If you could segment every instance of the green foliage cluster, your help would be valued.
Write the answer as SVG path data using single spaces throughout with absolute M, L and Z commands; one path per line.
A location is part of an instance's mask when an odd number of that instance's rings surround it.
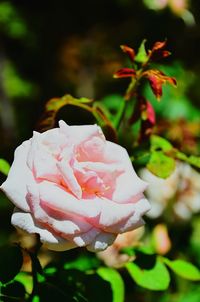
M 0 248 L 0 271 L 1 301 L 11 301 L 13 298 L 20 301 L 47 301 L 58 298 L 62 301 L 82 302 L 83 301 L 101 301 L 103 293 L 105 302 L 123 302 L 125 298 L 125 281 L 129 274 L 132 281 L 128 287 L 128 291 L 137 286 L 141 287 L 142 292 L 144 292 L 143 288 L 149 291 L 165 291 L 169 288 L 171 276 L 170 271 L 177 275 L 177 282 L 179 277 L 195 282 L 200 281 L 200 272 L 195 266 L 188 262 L 180 259 L 171 261 L 169 258 L 157 255 L 151 250 L 142 248 L 129 248 L 129 250 L 123 250 L 122 253 L 126 253 L 134 255 L 134 260 L 126 263 L 118 269 L 104 266 L 98 258 L 94 254 L 82 252 L 72 260 L 67 259 L 67 253 L 63 253 L 63 259 L 62 264 L 58 262 L 49 263 L 42 271 L 36 268 L 37 288 L 34 288 L 33 280 L 29 272 L 20 271 L 23 260 L 23 253 L 27 252 L 22 250 L 17 246 L 4 246 Z M 175 275 L 171 277 L 174 279 Z

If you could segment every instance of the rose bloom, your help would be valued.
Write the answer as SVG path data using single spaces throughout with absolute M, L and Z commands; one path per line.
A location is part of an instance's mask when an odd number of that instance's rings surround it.
M 160 216 L 168 205 L 172 205 L 172 213 L 174 213 L 176 217 L 182 220 L 186 220 L 191 218 L 192 214 L 200 212 L 200 174 L 195 170 L 187 163 L 177 162 L 175 171 L 166 179 L 162 179 L 154 175 L 145 168 L 141 169 L 139 173 L 141 178 L 149 183 L 148 190 L 147 188 L 146 194 L 150 202 L 152 207 L 148 214 L 148 216 L 152 218 L 156 218 Z
M 105 139 L 100 127 L 96 125 L 69 126 L 63 121 L 59 121 L 59 128 L 55 128 L 42 133 L 34 132 L 33 137 L 23 143 L 16 149 L 14 160 L 7 179 L 1 187 L 8 197 L 16 205 L 11 221 L 14 226 L 29 233 L 39 233 L 41 242 L 49 249 L 62 251 L 73 248 L 86 246 L 87 250 L 94 251 L 104 250 L 113 243 L 117 235 L 134 229 L 144 224 L 142 217 L 151 207 L 143 194 L 147 184 L 136 175 L 126 150 L 122 147 Z

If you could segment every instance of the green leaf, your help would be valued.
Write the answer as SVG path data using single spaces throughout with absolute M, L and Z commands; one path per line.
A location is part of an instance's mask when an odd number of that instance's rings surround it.
M 35 297 L 34 295 L 32 302 L 40 302 L 40 298 L 37 294 Z
M 95 269 L 99 266 L 100 262 L 101 261 L 97 258 L 88 254 L 90 255 L 82 255 L 76 259 L 72 261 L 69 261 L 64 264 L 64 269 L 76 269 L 84 272 L 90 270 Z
M 18 281 L 23 284 L 26 290 L 26 292 L 30 294 L 32 290 L 33 286 L 33 281 L 32 276 L 25 272 L 19 272 L 19 274 L 17 274 L 17 276 L 13 279 L 17 281 Z
M 195 281 L 199 281 L 200 279 L 200 273 L 199 269 L 192 264 L 183 260 L 180 259 L 172 261 L 167 258 L 164 258 L 164 262 L 168 265 L 168 267 L 178 275 L 185 279 Z
M 10 169 L 10 167 L 9 163 L 5 160 L 1 158 L 0 159 L 0 172 L 6 175 L 7 176 Z
M 94 102 L 93 101 L 93 100 L 83 97 L 79 99 L 79 102 L 82 103 L 86 103 L 86 104 Z
M 64 106 L 68 104 L 68 102 L 67 98 L 52 98 L 54 99 L 50 99 L 46 104 L 46 110 L 49 111 L 57 112 L 59 110 Z
M 198 168 L 200 168 L 200 157 L 192 155 L 188 156 L 181 152 L 177 151 L 175 154 L 175 156 L 176 158 L 186 162 Z
M 122 279 L 120 274 L 114 269 L 106 267 L 100 267 L 97 271 L 98 274 L 106 281 L 110 282 L 113 294 L 113 298 L 112 302 L 123 302 L 124 300 L 124 284 L 123 279 Z
M 146 39 L 144 39 L 141 44 L 139 48 L 136 56 L 134 61 L 138 62 L 139 63 L 143 63 L 147 61 L 148 57 L 148 55 L 147 55 L 145 47 Z
M 0 248 L 0 282 L 5 283 L 6 283 L 12 280 L 19 272 L 21 268 L 23 262 L 23 258 L 22 253 L 20 248 L 16 246 L 3 246 L 1 247 Z
M 170 176 L 174 170 L 176 165 L 174 159 L 165 155 L 162 151 L 153 151 L 151 154 L 150 159 L 147 165 L 148 170 L 154 174 L 155 175 L 162 178 L 166 178 Z
M 156 150 L 160 149 L 166 152 L 169 151 L 171 151 L 173 148 L 172 144 L 167 140 L 161 137 L 156 135 L 152 135 L 150 139 L 151 145 L 151 150 L 154 151 L 158 151 Z
M 125 247 L 120 250 L 120 254 L 125 254 L 129 256 L 135 256 L 135 251 L 134 247 Z
M 152 135 L 150 139 L 151 145 L 151 151 L 157 151 L 161 150 L 164 152 L 170 152 L 171 150 L 171 155 L 175 156 L 173 157 L 175 158 L 186 162 L 198 168 L 200 168 L 200 157 L 192 155 L 188 156 L 182 152 L 179 151 L 173 148 L 172 144 L 167 140 L 161 137 L 156 135 Z
M 142 269 L 137 265 L 133 262 L 132 263 L 128 263 L 125 265 L 130 275 L 137 285 L 141 286 L 150 290 L 154 290 L 156 291 L 161 290 L 165 290 L 168 288 L 170 280 L 170 276 L 168 271 L 164 264 L 157 258 L 154 266 L 150 269 Z
M 52 266 L 48 267 L 48 266 L 44 269 L 44 273 L 47 275 L 53 275 L 57 272 L 57 268 Z

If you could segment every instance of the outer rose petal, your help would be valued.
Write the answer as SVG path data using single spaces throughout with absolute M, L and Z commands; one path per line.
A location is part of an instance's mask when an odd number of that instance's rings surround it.
M 113 243 L 117 236 L 116 234 L 107 233 L 105 232 L 101 232 L 93 241 L 90 245 L 87 246 L 87 248 L 88 250 L 93 252 L 102 251 L 106 249 L 107 247 Z
M 31 234 L 37 233 L 40 235 L 40 239 L 42 243 L 43 243 L 50 249 L 59 251 L 63 251 L 69 249 L 74 248 L 77 246 L 73 243 L 68 241 L 54 235 L 46 229 L 42 228 L 36 224 L 35 223 L 33 219 L 31 214 L 29 213 L 24 212 L 17 208 L 15 208 L 14 212 L 11 219 L 11 222 L 14 226 Z
M 15 151 L 14 157 L 14 161 L 10 169 L 7 180 L 2 184 L 1 188 L 12 202 L 18 207 L 22 209 L 24 211 L 28 211 L 30 210 L 29 206 L 26 201 L 26 193 L 27 195 L 26 183 L 33 183 L 33 177 L 32 173 L 29 169 L 26 164 L 26 160 L 27 156 L 30 146 L 30 140 L 22 143 Z
M 135 205 L 130 203 L 131 204 L 118 204 L 109 200 L 105 199 L 100 199 L 99 201 L 101 205 L 101 213 L 99 221 L 99 225 L 104 229 L 107 231 L 108 227 L 112 226 L 121 221 L 128 218 L 132 215 L 133 215 L 135 209 Z
M 114 143 L 107 141 L 106 143 L 105 160 L 108 161 L 112 162 L 116 161 L 122 163 L 120 164 L 124 165 L 125 173 L 122 174 L 117 178 L 116 183 L 116 188 L 113 195 L 113 200 L 117 202 L 122 203 L 131 202 L 131 199 L 136 195 L 144 191 L 147 187 L 147 183 L 140 179 L 135 172 L 127 152 L 124 148 Z
M 74 237 L 72 240 L 76 245 L 82 247 L 82 246 L 86 246 L 92 242 L 93 241 L 94 241 L 97 236 L 100 232 L 101 231 L 95 228 L 93 226 L 89 231 Z
M 41 180 L 44 179 L 52 181 L 58 183 L 60 183 L 60 179 L 57 166 L 56 165 L 56 161 L 54 157 L 49 151 L 47 147 L 40 142 L 41 141 L 41 137 L 42 135 L 40 133 L 34 132 L 33 137 L 31 140 L 31 144 L 30 149 L 28 153 L 27 160 L 28 167 L 34 172 L 36 178 Z
M 60 132 L 70 137 L 71 141 L 72 142 L 73 142 L 77 145 L 79 145 L 87 140 L 92 138 L 94 136 L 101 137 L 104 141 L 105 139 L 104 135 L 100 127 L 96 125 L 90 125 L 72 126 L 68 126 L 64 121 L 60 120 L 59 122 Z
M 59 234 L 59 236 L 70 239 L 75 235 L 85 232 L 89 231 L 92 227 L 89 223 L 82 218 L 76 215 L 69 215 L 69 213 L 56 212 L 55 210 L 45 209 L 45 207 L 41 207 L 40 203 L 40 199 L 39 195 L 38 186 L 35 184 L 27 187 L 28 192 L 27 196 L 27 200 L 30 206 L 33 215 L 37 223 L 50 230 L 51 232 Z
M 105 224 L 104 230 L 105 230 L 112 233 L 122 233 L 138 228 L 138 227 L 143 225 L 144 223 L 143 219 L 141 217 L 150 209 L 150 205 L 148 201 L 145 198 L 141 199 L 136 203 L 132 204 L 127 204 L 120 205 L 119 210 L 119 214 L 114 208 L 112 212 L 116 211 L 116 217 L 118 213 L 120 219 L 120 216 L 121 220 L 119 219 L 113 220 L 113 224 L 110 222 L 110 224 L 108 219 L 107 221 L 107 225 Z M 123 212 L 123 207 L 127 206 L 129 210 L 130 215 L 124 216 L 122 216 Z M 106 219 L 110 218 L 110 221 L 113 219 L 108 215 L 106 215 L 106 210 L 104 213 Z M 121 210 L 121 216 L 120 215 L 120 208 Z

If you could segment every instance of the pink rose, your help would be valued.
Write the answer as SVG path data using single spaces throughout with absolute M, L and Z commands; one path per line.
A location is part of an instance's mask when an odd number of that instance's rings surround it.
M 143 194 L 147 184 L 136 175 L 126 151 L 123 147 L 106 140 L 101 130 L 97 125 L 75 126 L 69 126 L 63 121 L 59 121 L 59 127 L 42 133 L 35 132 L 30 140 L 24 142 L 15 150 L 15 157 L 7 179 L 3 184 L 1 188 L 12 201 L 16 207 L 12 216 L 12 225 L 29 233 L 39 233 L 41 242 L 48 248 L 54 250 L 64 250 L 85 246 L 91 251 L 98 251 L 103 250 L 113 243 L 117 235 L 139 227 L 143 224 L 142 215 L 149 210 L 150 206 Z

